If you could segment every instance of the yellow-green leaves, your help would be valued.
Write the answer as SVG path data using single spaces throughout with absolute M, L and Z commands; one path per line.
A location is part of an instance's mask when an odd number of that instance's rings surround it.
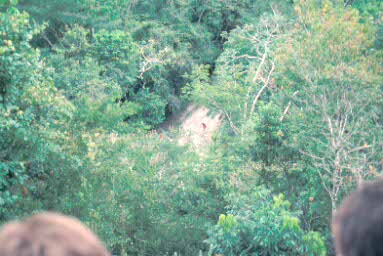
M 227 215 L 221 214 L 219 217 L 218 225 L 222 227 L 224 232 L 224 233 L 228 233 L 232 231 L 234 229 L 238 227 L 238 223 L 235 218 L 234 215 L 230 214 Z

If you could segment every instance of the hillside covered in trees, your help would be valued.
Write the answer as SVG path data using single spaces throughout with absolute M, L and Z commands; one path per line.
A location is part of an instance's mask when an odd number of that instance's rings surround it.
M 56 211 L 77 217 L 99 235 L 114 255 L 334 255 L 331 231 L 331 219 L 344 197 L 364 181 L 373 179 L 382 173 L 383 163 L 383 3 L 379 0 L 35 0 L 0 0 L 0 224 L 44 210 Z M 194 140 L 183 139 L 192 135 L 175 122 L 191 106 L 204 109 L 206 117 L 216 121 L 214 131 L 197 145 Z M 212 131 L 211 124 L 197 118 L 196 123 L 202 133 Z

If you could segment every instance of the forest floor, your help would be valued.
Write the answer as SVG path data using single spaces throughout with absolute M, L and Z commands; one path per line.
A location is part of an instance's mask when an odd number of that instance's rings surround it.
M 160 128 L 165 131 L 168 131 L 174 129 L 179 129 L 180 133 L 177 139 L 178 143 L 183 146 L 184 145 L 190 144 L 198 150 L 196 151 L 202 153 L 209 148 L 209 144 L 212 142 L 212 138 L 215 132 L 217 132 L 221 124 L 221 114 L 213 113 L 207 108 L 190 104 L 181 111 L 179 113 L 173 114 L 162 124 Z

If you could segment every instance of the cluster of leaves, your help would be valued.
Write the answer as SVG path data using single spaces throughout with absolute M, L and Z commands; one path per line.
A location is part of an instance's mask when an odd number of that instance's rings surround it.
M 310 231 L 306 232 L 302 230 L 299 224 L 298 214 L 290 211 L 290 203 L 284 199 L 282 194 L 275 196 L 271 199 L 271 192 L 261 187 L 256 187 L 250 195 L 236 194 L 229 194 L 228 199 L 230 206 L 228 211 L 228 215 L 221 214 L 218 223 L 209 231 L 210 235 L 207 241 L 210 245 L 210 254 L 215 253 L 227 255 L 326 255 L 326 248 L 323 239 L 319 233 Z
M 60 138 L 63 134 L 57 124 L 69 120 L 72 114 L 73 107 L 57 89 L 54 85 L 52 78 L 45 73 L 45 62 L 41 60 L 39 51 L 31 47 L 29 43 L 33 35 L 41 31 L 42 27 L 33 27 L 30 23 L 28 14 L 19 12 L 16 8 L 12 7 L 5 12 L 0 14 L 1 28 L 0 86 L 1 90 L 0 99 L 0 125 L 1 193 L 0 199 L 2 207 L 0 219 L 10 218 L 7 208 L 12 210 L 12 206 L 18 198 L 17 194 L 12 193 L 14 189 L 25 183 L 28 177 L 38 177 L 45 180 L 47 174 L 46 170 L 53 166 L 47 160 L 55 157 L 57 162 L 65 165 L 66 161 L 61 150 L 61 146 L 63 142 Z

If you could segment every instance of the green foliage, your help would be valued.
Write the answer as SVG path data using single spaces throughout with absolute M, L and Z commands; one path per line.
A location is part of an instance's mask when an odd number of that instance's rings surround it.
M 170 251 L 193 255 L 197 254 L 200 249 L 205 249 L 202 240 L 206 236 L 203 226 L 210 221 L 216 210 L 222 208 L 215 185 L 217 174 L 207 170 L 206 166 L 194 163 L 196 156 L 192 153 L 188 153 L 186 148 L 180 148 L 169 141 L 162 141 L 157 133 L 135 136 L 130 135 L 122 136 L 115 133 L 98 133 L 85 138 L 88 145 L 87 161 L 83 163 L 85 169 L 81 174 L 81 184 L 77 194 L 65 196 L 60 208 L 73 214 L 83 216 L 83 220 L 90 224 L 101 236 L 110 248 L 117 254 L 124 250 L 130 254 L 142 255 L 149 254 L 157 254 L 164 255 Z
M 219 220 L 217 224 L 219 226 L 223 229 L 223 233 L 226 234 L 227 234 L 236 229 L 238 225 L 238 223 L 232 214 L 230 214 L 226 216 L 223 214 L 222 213 L 219 217 Z
M 159 124 L 165 120 L 165 108 L 167 103 L 158 95 L 153 93 L 151 93 L 147 90 L 143 90 L 137 94 L 137 101 L 139 105 L 139 111 L 137 111 L 141 114 L 138 116 L 137 123 L 139 120 L 143 121 L 148 124 L 154 126 Z
M 209 87 L 210 83 L 210 79 L 209 74 L 210 65 L 200 65 L 194 67 L 190 75 L 188 74 L 187 73 L 184 77 L 191 82 L 190 83 L 186 83 L 184 87 L 182 89 L 182 96 L 188 100 L 191 100 L 198 101 L 198 98 L 200 98 L 202 93 L 206 90 L 206 87 Z
M 250 196 L 246 196 L 235 194 L 229 194 L 228 199 L 229 203 L 228 210 L 231 214 L 226 215 L 221 214 L 217 225 L 209 231 L 209 238 L 205 241 L 210 244 L 210 250 L 209 254 L 240 255 L 326 255 L 326 251 L 323 240 L 319 233 L 313 232 L 306 233 L 300 228 L 299 221 L 296 213 L 289 211 L 290 203 L 284 199 L 283 195 L 279 195 L 272 198 L 271 192 L 258 186 Z
M 383 4 L 381 1 L 377 0 L 353 0 L 355 1 L 351 1 L 351 5 L 359 10 L 364 17 L 364 15 L 368 16 L 366 18 L 372 15 L 375 18 L 381 18 L 382 13 L 383 9 Z
M 3 5 L 3 6 L 5 5 L 9 5 L 13 6 L 17 5 L 18 1 L 19 0 L 1 0 L 0 2 L 0 6 Z
M 172 1 L 104 0 L 33 0 L 3 1 L 0 7 L 0 223 L 42 210 L 54 210 L 73 215 L 84 221 L 102 238 L 114 255 L 324 255 L 332 249 L 329 227 L 333 211 L 348 192 L 364 180 L 373 178 L 381 172 L 383 125 L 381 73 L 382 55 L 381 46 L 382 4 L 378 1 L 346 1 L 176 0 Z M 204 128 L 201 145 L 188 144 L 181 146 L 185 133 L 173 126 L 190 118 L 180 111 L 187 104 L 206 106 L 211 113 L 220 115 L 220 120 Z M 196 116 L 190 127 L 201 125 L 205 117 Z
M 45 75 L 44 68 L 45 63 L 40 60 L 40 52 L 32 48 L 29 43 L 33 35 L 41 31 L 41 27 L 31 27 L 28 13 L 21 13 L 13 7 L 0 14 L 0 21 L 2 25 L 0 29 L 1 38 L 0 73 L 0 86 L 1 90 L 0 101 L 0 144 L 1 192 L 2 209 L 0 219 L 11 217 L 15 202 L 21 195 L 21 185 L 25 183 L 27 179 L 44 177 L 47 173 L 46 168 L 50 167 L 49 157 L 57 158 L 58 163 L 62 158 L 61 145 L 62 141 L 56 139 L 61 133 L 55 126 L 55 122 L 68 120 L 72 113 L 72 107 L 56 89 L 49 77 Z
M 134 44 L 130 34 L 119 30 L 111 32 L 105 30 L 101 30 L 94 35 L 94 41 L 95 39 L 93 54 L 98 60 L 100 64 L 105 66 L 105 75 L 118 82 L 123 87 L 131 86 L 135 81 L 135 77 L 138 71 L 138 55 L 137 48 Z
M 283 32 L 285 25 L 285 18 L 276 12 L 275 14 L 264 14 L 257 22 L 240 27 L 231 31 L 230 35 L 226 34 L 227 40 L 224 45 L 224 50 L 217 60 L 211 83 L 201 80 L 204 76 L 200 75 L 201 69 L 197 67 L 190 78 L 194 79 L 187 87 L 185 92 L 195 91 L 194 97 L 214 109 L 224 112 L 226 116 L 230 116 L 230 120 L 232 124 L 233 132 L 243 134 L 243 128 L 245 124 L 253 115 L 258 101 L 263 101 L 267 102 L 269 97 L 273 94 L 274 89 L 268 86 L 268 80 L 270 80 L 274 70 L 273 65 L 273 56 L 274 46 L 279 36 Z M 263 98 L 257 96 L 260 91 Z
M 295 113 L 302 117 L 301 121 L 297 123 L 297 135 L 298 139 L 295 144 L 300 148 L 300 152 L 310 159 L 315 167 L 332 201 L 332 209 L 336 208 L 343 191 L 358 183 L 375 175 L 373 171 L 381 156 L 377 149 L 381 136 L 379 120 L 375 118 L 381 115 L 382 98 L 378 94 L 379 89 L 381 55 L 372 49 L 375 29 L 370 22 L 359 23 L 360 17 L 356 10 L 326 1 L 319 5 L 314 2 L 298 3 L 296 10 L 299 18 L 292 31 L 280 46 L 277 54 L 280 67 L 278 76 L 280 84 L 285 86 L 287 95 L 299 91 L 293 100 L 300 109 L 295 108 Z M 362 108 L 363 115 L 359 115 Z
M 261 106 L 260 105 L 258 112 L 254 117 L 254 119 L 250 121 L 247 127 L 247 131 L 254 134 L 252 142 L 251 140 L 250 148 L 254 161 L 261 161 L 265 166 L 275 165 L 279 163 L 283 163 L 294 160 L 294 154 L 296 154 L 293 147 L 289 146 L 291 139 L 288 128 L 289 123 L 281 122 L 280 118 L 282 115 L 282 111 L 275 105 L 271 103 Z M 252 126 L 253 128 L 249 130 Z

